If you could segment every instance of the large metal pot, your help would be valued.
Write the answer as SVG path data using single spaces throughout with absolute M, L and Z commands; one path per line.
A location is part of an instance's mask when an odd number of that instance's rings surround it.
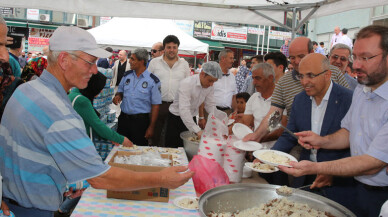
M 236 184 L 220 186 L 207 191 L 199 198 L 199 210 L 202 217 L 205 217 L 210 211 L 219 212 L 234 212 L 238 210 L 242 211 L 246 209 L 255 207 L 268 202 L 273 199 L 284 197 L 277 194 L 276 189 L 280 187 L 276 185 L 262 184 L 250 184 L 247 183 L 243 184 Z M 292 202 L 306 203 L 312 208 L 328 212 L 337 217 L 356 217 L 350 210 L 337 203 L 324 197 L 302 190 L 294 189 L 294 193 L 286 198 Z
M 199 146 L 199 142 L 190 141 L 189 139 L 190 137 L 194 137 L 197 136 L 189 131 L 185 131 L 181 133 L 180 136 L 184 143 L 184 148 L 186 153 L 189 160 L 189 162 L 192 158 L 192 157 L 198 153 Z

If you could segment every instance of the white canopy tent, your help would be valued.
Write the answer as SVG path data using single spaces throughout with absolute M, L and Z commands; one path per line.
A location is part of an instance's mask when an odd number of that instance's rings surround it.
M 167 35 L 176 35 L 180 41 L 179 52 L 183 54 L 208 53 L 209 45 L 198 40 L 189 35 L 177 27 L 175 23 L 171 20 L 163 19 L 153 19 L 131 18 L 114 18 L 107 23 L 92 29 L 88 30 L 95 38 L 98 44 L 105 47 L 109 46 L 115 49 L 124 49 L 143 48 L 150 49 L 155 42 L 162 42 Z
M 355 9 L 368 8 L 388 4 L 388 0 L 16 0 L 1 0 L 0 6 L 11 7 L 30 8 L 34 8 L 97 16 L 131 17 L 144 18 L 178 19 L 191 20 L 205 20 L 212 21 L 263 25 L 280 26 L 285 28 L 295 33 L 303 23 L 309 19 Z M 285 11 L 293 13 L 293 21 L 292 28 L 283 25 L 285 18 Z M 297 24 L 296 17 L 300 12 L 302 20 Z

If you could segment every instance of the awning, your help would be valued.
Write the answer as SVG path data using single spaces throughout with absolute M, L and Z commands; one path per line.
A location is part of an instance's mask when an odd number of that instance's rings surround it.
M 242 44 L 226 43 L 222 42 L 224 43 L 222 43 L 224 47 L 227 47 L 241 49 L 252 50 L 256 51 L 257 48 L 256 45 L 248 45 L 248 44 L 246 45 Z M 270 46 L 269 51 L 279 51 L 279 48 L 271 48 Z M 264 50 L 266 51 L 267 50 L 267 46 L 264 46 Z M 259 50 L 261 50 L 261 44 L 259 47 Z
M 204 40 L 200 40 L 200 41 L 208 44 L 209 46 L 209 50 L 220 51 L 224 49 L 225 47 L 222 43 L 218 41 Z
M 60 26 L 56 25 L 42 24 L 32 23 L 28 23 L 28 27 L 30 28 L 34 28 L 49 29 L 54 30 L 58 28 Z
M 7 26 L 22 27 L 27 27 L 27 24 L 24 22 L 10 21 L 6 21 Z

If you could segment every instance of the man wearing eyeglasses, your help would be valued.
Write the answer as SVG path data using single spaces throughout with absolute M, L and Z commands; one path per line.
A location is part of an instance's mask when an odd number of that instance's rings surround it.
M 352 200 L 357 207 L 356 216 L 378 216 L 380 208 L 388 198 L 388 148 L 387 144 L 388 136 L 388 35 L 388 27 L 373 25 L 364 28 L 357 34 L 353 52 L 353 67 L 357 74 L 357 79 L 359 84 L 354 91 L 352 103 L 349 110 L 341 123 L 341 129 L 332 134 L 322 137 L 311 131 L 306 131 L 295 134 L 300 137 L 298 142 L 307 149 L 343 149 L 350 148 L 351 153 L 351 157 L 333 161 L 321 162 L 302 161 L 298 163 L 291 163 L 292 168 L 286 168 L 279 166 L 282 171 L 295 176 L 300 176 L 314 174 L 319 174 L 339 176 L 354 176 L 356 184 L 355 191 L 356 195 Z
M 299 65 L 299 78 L 304 90 L 300 93 L 296 95 L 292 106 L 287 128 L 293 132 L 297 132 L 310 130 L 323 136 L 334 132 L 341 128 L 341 120 L 346 114 L 350 106 L 352 99 L 352 91 L 331 81 L 331 73 L 329 60 L 323 55 L 315 53 L 309 54 L 303 58 Z M 353 195 L 353 179 L 329 176 L 325 175 L 308 175 L 293 179 L 291 186 L 295 188 L 311 184 L 311 191 L 325 196 L 339 203 L 352 210 L 354 210 L 351 199 Z M 302 149 L 300 156 L 300 160 L 309 160 L 316 162 L 335 160 L 351 156 L 350 155 L 349 149 L 336 150 L 318 149 Z M 298 141 L 287 132 L 283 132 L 275 144 L 272 149 L 288 153 L 296 146 L 298 146 Z
M 351 48 L 345 44 L 339 43 L 332 47 L 329 58 L 330 62 L 330 64 L 335 66 L 338 67 L 341 72 L 344 76 L 351 90 L 355 89 L 358 83 L 357 80 L 350 76 L 346 71 L 346 69 L 351 59 L 351 53 L 352 55 Z
M 162 42 L 158 42 L 154 44 L 151 49 L 151 54 L 152 58 L 156 58 L 163 55 L 164 53 L 163 45 Z
M 42 217 L 52 217 L 62 202 L 66 185 L 86 180 L 95 188 L 117 190 L 132 190 L 156 187 L 175 188 L 182 185 L 192 176 L 193 172 L 179 173 L 187 170 L 187 167 L 170 167 L 159 172 L 138 172 L 111 166 L 103 162 L 97 152 L 93 143 L 88 136 L 82 119 L 73 108 L 67 94 L 70 88 L 75 87 L 82 89 L 86 87 L 92 75 L 97 73 L 96 59 L 110 57 L 110 53 L 98 47 L 96 41 L 90 33 L 78 27 L 67 27 L 61 26 L 55 30 L 49 41 L 48 65 L 40 77 L 19 86 L 10 99 L 5 109 L 0 128 L 0 147 L 1 151 L 0 164 L 0 170 L 3 177 L 3 199 L 15 216 Z M 0 22 L 0 34 L 3 29 Z M 0 46 L 2 41 L 0 36 Z
M 178 50 L 180 43 L 179 39 L 173 35 L 169 35 L 164 38 L 163 43 L 164 52 L 161 56 L 154 58 L 150 62 L 147 70 L 154 74 L 160 79 L 161 85 L 162 104 L 160 106 L 158 118 L 155 126 L 154 135 L 152 138 L 152 144 L 156 146 L 167 146 L 170 144 L 164 144 L 164 138 L 167 118 L 169 113 L 169 107 L 172 103 L 178 91 L 179 84 L 181 80 L 182 80 L 190 75 L 190 70 L 188 62 L 184 59 L 178 56 Z

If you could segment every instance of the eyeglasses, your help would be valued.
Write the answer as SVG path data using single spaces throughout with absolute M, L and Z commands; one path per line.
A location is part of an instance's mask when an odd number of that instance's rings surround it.
M 91 65 L 91 66 L 96 65 L 96 61 L 98 60 L 96 60 L 92 62 L 84 59 L 77 55 L 70 53 L 69 54 L 78 58 Z
M 162 50 L 151 49 L 151 53 L 156 53 L 157 52 Z
M 320 75 L 328 71 L 329 70 L 325 70 L 317 74 L 314 74 L 310 72 L 305 74 L 306 75 L 301 74 L 297 74 L 296 77 L 300 80 L 304 79 L 305 77 L 311 79 L 312 79 L 319 76 Z
M 363 62 L 368 63 L 369 60 L 374 58 L 378 56 L 384 54 L 382 53 L 369 57 L 357 57 L 357 56 L 353 54 L 352 57 L 353 61 L 359 60 L 359 61 Z
M 344 56 L 334 55 L 332 55 L 329 57 L 336 61 L 337 61 L 339 58 L 341 62 L 345 62 L 351 59 L 352 58 L 348 58 Z

